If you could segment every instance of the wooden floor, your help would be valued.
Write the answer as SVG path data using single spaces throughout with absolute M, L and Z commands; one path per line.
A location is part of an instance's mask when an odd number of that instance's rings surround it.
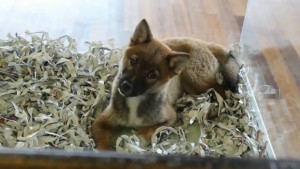
M 8 32 L 17 32 L 21 33 L 26 30 L 35 31 L 48 31 L 52 37 L 58 37 L 66 34 L 70 35 L 78 40 L 78 44 L 81 48 L 84 41 L 115 39 L 118 46 L 126 45 L 132 32 L 136 25 L 142 18 L 146 18 L 151 25 L 154 36 L 159 38 L 173 36 L 189 36 L 217 42 L 227 45 L 233 42 L 238 42 L 240 35 L 246 4 L 246 0 L 227 0 L 223 1 L 213 0 L 189 0 L 185 1 L 177 0 L 113 0 L 68 0 L 64 1 L 58 0 L 50 0 L 46 1 L 34 0 L 28 0 L 24 1 L 18 0 L 0 0 L 0 23 L 1 27 L 0 38 L 5 37 Z
M 275 153 L 278 158 L 291 157 L 300 159 L 300 91 L 300 25 L 299 21 L 300 13 L 298 9 L 300 6 L 300 0 L 266 0 L 262 4 L 260 0 L 252 0 L 248 2 L 247 11 L 245 15 L 244 25 L 241 37 L 241 44 L 245 46 L 245 52 L 248 57 L 248 62 L 251 66 L 250 78 L 254 88 L 264 121 L 266 125 Z
M 298 122 L 300 118 L 300 75 L 299 71 L 300 39 L 299 24 L 300 13 L 297 9 L 300 5 L 300 0 L 267 0 L 263 4 L 258 0 L 252 0 L 248 2 L 248 7 L 246 12 L 247 0 L 165 0 L 161 1 L 157 0 L 101 0 L 97 1 L 89 0 L 50 0 L 46 1 L 34 0 L 0 0 L 0 23 L 1 27 L 0 38 L 4 38 L 7 33 L 22 33 L 27 30 L 32 31 L 48 31 L 51 37 L 57 37 L 67 34 L 77 39 L 80 50 L 84 49 L 83 41 L 101 40 L 106 41 L 111 38 L 115 38 L 115 44 L 120 47 L 126 45 L 136 24 L 143 18 L 147 18 L 155 37 L 160 38 L 172 36 L 188 36 L 222 44 L 228 47 L 232 43 L 241 42 L 248 56 L 247 61 L 251 66 L 250 78 L 253 86 L 277 157 L 281 158 L 286 157 L 300 158 L 300 136 L 299 132 L 300 126 Z M 269 93 L 264 95 L 267 85 L 271 86 Z M 277 93 L 272 94 L 273 90 Z

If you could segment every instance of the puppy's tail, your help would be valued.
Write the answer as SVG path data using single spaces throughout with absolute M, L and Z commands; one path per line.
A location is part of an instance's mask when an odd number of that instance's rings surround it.
M 233 55 L 231 51 L 227 52 L 227 50 L 221 46 L 216 44 L 209 44 L 208 47 L 213 54 L 220 63 L 221 64 L 220 73 L 222 74 L 223 78 L 223 85 L 227 88 L 231 90 L 233 92 L 237 92 L 238 90 L 238 82 L 240 78 L 238 72 L 239 74 L 240 67 L 241 67 L 239 62 L 235 56 Z

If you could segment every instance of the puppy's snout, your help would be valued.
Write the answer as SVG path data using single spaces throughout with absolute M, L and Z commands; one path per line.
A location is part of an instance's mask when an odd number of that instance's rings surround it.
M 133 87 L 131 83 L 126 80 L 125 80 L 120 84 L 120 88 L 119 88 L 121 93 L 126 96 L 129 96 L 133 91 Z

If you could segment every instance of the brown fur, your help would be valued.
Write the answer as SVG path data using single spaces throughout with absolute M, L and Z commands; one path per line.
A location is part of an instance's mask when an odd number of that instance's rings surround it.
M 216 82 L 216 73 L 221 71 L 225 76 L 225 80 L 230 82 L 230 87 L 235 88 L 238 66 L 234 61 L 233 57 L 229 58 L 225 49 L 219 45 L 206 43 L 198 40 L 187 38 L 171 38 L 161 41 L 154 39 L 146 21 L 142 20 L 137 27 L 131 39 L 131 41 L 120 63 L 119 71 L 112 85 L 112 97 L 109 105 L 97 118 L 92 126 L 92 132 L 96 145 L 98 149 L 107 149 L 109 146 L 109 138 L 112 132 L 119 126 L 133 127 L 138 129 L 138 136 L 148 143 L 152 135 L 156 128 L 162 125 L 172 125 L 176 120 L 177 115 L 171 105 L 175 102 L 178 97 L 184 92 L 191 94 L 199 94 L 214 86 L 218 91 L 223 88 Z
M 222 94 L 225 90 L 229 88 L 234 91 L 235 91 L 236 86 L 232 85 L 231 87 L 224 84 L 222 91 L 217 82 L 216 77 L 216 73 L 223 71 L 222 73 L 226 75 L 225 79 L 226 83 L 229 81 L 233 81 L 232 84 L 237 84 L 238 78 L 237 72 L 239 71 L 239 66 L 237 62 L 229 59 L 228 54 L 224 47 L 217 44 L 209 43 L 204 42 L 196 39 L 188 38 L 169 38 L 162 41 L 172 49 L 172 50 L 177 51 L 185 52 L 190 54 L 190 58 L 188 63 L 186 67 L 179 76 L 181 86 L 183 90 L 182 92 L 185 92 L 193 94 L 197 94 L 205 92 L 208 89 L 214 87 Z

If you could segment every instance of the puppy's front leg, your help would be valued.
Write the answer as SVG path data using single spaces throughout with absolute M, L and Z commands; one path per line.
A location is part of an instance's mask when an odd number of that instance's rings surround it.
M 102 150 L 106 150 L 110 148 L 110 146 L 109 142 L 112 132 L 116 126 L 115 125 L 112 121 L 112 112 L 106 109 L 103 113 L 101 113 L 97 119 L 93 122 L 91 130 L 92 132 L 93 138 L 95 142 L 96 146 L 97 149 Z
M 175 111 L 170 105 L 166 105 L 165 109 L 166 110 L 161 113 L 163 113 L 162 115 L 161 122 L 160 120 L 157 124 L 150 126 L 144 127 L 138 130 L 137 135 L 141 142 L 142 146 L 146 146 L 150 144 L 152 136 L 156 130 L 158 128 L 164 125 L 167 126 L 171 126 L 175 123 L 177 119 L 177 115 Z
M 153 125 L 155 126 L 150 126 L 144 127 L 138 130 L 137 132 L 137 136 L 139 139 L 142 147 L 144 147 L 148 146 L 151 142 L 152 135 L 153 135 L 157 128 L 161 126 L 159 125 Z

